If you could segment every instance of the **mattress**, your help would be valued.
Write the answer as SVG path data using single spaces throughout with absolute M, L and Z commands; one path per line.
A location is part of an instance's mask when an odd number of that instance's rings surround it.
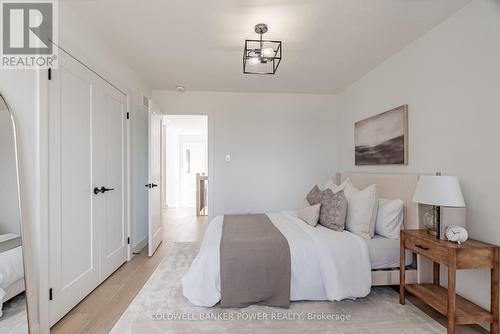
M 372 239 L 366 241 L 369 251 L 371 266 L 372 270 L 374 269 L 378 269 L 399 268 L 400 262 L 400 239 L 392 239 L 383 237 L 379 235 L 375 235 Z M 406 264 L 412 264 L 412 252 L 406 250 Z

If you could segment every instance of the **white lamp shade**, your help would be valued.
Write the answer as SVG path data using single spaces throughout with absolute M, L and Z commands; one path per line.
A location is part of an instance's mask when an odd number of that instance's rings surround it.
M 455 176 L 440 176 L 420 175 L 414 195 L 413 202 L 430 205 L 454 207 L 465 207 L 465 203 L 458 178 Z

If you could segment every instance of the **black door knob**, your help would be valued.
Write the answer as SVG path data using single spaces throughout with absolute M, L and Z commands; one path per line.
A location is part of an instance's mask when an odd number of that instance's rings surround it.
M 103 186 L 102 186 L 100 190 L 102 193 L 103 193 L 114 190 L 114 188 L 107 188 Z
M 93 191 L 96 196 L 98 194 L 102 191 L 97 187 L 95 187 Z
M 152 183 L 151 187 L 153 188 L 159 186 L 156 184 Z

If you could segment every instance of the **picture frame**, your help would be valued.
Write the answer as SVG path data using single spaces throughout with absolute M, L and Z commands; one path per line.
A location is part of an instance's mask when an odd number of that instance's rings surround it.
M 371 165 L 408 165 L 408 105 L 403 105 L 359 121 L 354 124 L 355 166 Z

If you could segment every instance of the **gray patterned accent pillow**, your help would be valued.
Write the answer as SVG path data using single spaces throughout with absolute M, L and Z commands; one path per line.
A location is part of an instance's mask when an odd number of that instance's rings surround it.
M 321 206 L 319 224 L 336 231 L 343 231 L 345 227 L 346 216 L 347 212 L 347 200 L 344 194 L 343 190 L 339 192 L 335 193 L 329 188 L 322 192 L 321 197 Z
M 335 231 L 343 231 L 345 227 L 346 216 L 347 212 L 347 200 L 343 190 L 336 193 L 328 188 L 322 192 L 316 185 L 309 193 L 306 198 L 311 205 L 322 203 L 321 204 L 319 223 L 320 224 Z
M 321 194 L 322 192 L 317 185 L 308 193 L 308 194 L 306 197 L 307 200 L 311 206 L 313 205 L 320 204 L 321 202 Z

